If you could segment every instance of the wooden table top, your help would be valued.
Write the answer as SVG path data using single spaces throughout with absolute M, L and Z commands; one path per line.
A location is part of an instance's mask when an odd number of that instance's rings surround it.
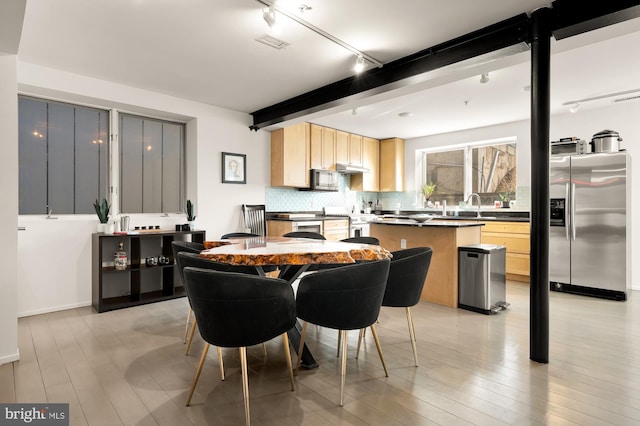
M 389 251 L 377 245 L 372 245 L 337 241 L 319 240 L 300 238 L 270 237 L 254 237 L 213 241 L 205 241 L 205 250 L 201 251 L 200 256 L 216 261 L 236 265 L 258 266 L 269 265 L 295 265 L 318 264 L 348 264 L 363 260 L 368 261 L 390 259 L 391 255 Z

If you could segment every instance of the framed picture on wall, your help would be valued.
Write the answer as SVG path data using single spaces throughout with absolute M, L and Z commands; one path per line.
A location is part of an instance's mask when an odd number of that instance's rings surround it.
M 246 184 L 246 155 L 233 153 L 222 152 L 222 183 L 227 183 Z

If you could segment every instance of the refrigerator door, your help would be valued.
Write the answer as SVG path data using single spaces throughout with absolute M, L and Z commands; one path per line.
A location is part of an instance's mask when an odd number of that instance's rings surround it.
M 571 203 L 573 207 L 571 225 L 571 263 L 572 267 L 571 284 L 576 285 L 625 292 L 626 288 L 626 182 L 627 153 L 623 152 L 575 156 L 571 157 Z
M 570 206 L 569 198 L 570 178 L 570 166 L 571 156 L 550 156 L 550 198 L 558 200 L 564 206 L 564 226 L 549 226 L 549 281 L 570 284 L 571 282 L 571 272 L 570 254 L 571 250 L 570 241 L 570 228 L 571 224 L 569 220 Z

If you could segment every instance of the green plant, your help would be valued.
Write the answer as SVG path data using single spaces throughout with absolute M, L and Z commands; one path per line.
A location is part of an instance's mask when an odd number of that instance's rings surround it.
M 186 211 L 187 209 L 187 220 L 190 221 L 194 221 L 196 217 L 194 213 L 194 204 L 190 201 L 192 200 L 187 200 Z
M 108 223 L 110 206 L 109 205 L 106 199 L 103 198 L 103 199 L 101 203 L 96 199 L 93 205 L 95 209 L 97 215 L 100 221 L 100 223 L 104 223 L 102 224 Z
M 509 202 L 511 198 L 511 193 L 510 191 L 507 191 L 503 192 L 497 193 L 501 201 L 504 202 Z
M 423 184 L 421 188 L 421 191 L 423 195 L 426 200 L 429 200 L 434 191 L 435 191 L 436 185 L 435 183 L 429 183 L 427 184 Z

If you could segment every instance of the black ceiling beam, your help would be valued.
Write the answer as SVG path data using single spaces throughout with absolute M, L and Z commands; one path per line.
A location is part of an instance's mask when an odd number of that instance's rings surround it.
M 371 69 L 360 75 L 344 79 L 251 113 L 253 117 L 253 125 L 249 128 L 254 130 L 306 115 L 321 109 L 323 105 L 337 102 L 341 99 L 449 65 L 523 42 L 531 43 L 531 21 L 525 13 L 506 20 L 386 64 L 381 68 Z M 640 0 L 623 0 L 592 2 L 581 0 L 554 0 L 552 4 L 552 33 L 557 40 L 599 28 L 640 17 Z
M 555 17 L 555 27 L 552 31 L 554 38 L 558 40 L 635 18 L 640 17 L 640 1 L 636 0 L 623 0 L 592 2 L 586 2 L 583 0 L 556 0 L 552 2 L 552 10 Z
M 252 130 L 257 130 L 264 127 L 308 114 L 315 108 L 361 92 L 373 89 L 449 65 L 521 43 L 530 41 L 530 29 L 529 18 L 525 13 L 465 35 L 386 64 L 381 68 L 373 68 L 357 76 L 346 78 L 295 97 L 251 113 L 253 120 Z

